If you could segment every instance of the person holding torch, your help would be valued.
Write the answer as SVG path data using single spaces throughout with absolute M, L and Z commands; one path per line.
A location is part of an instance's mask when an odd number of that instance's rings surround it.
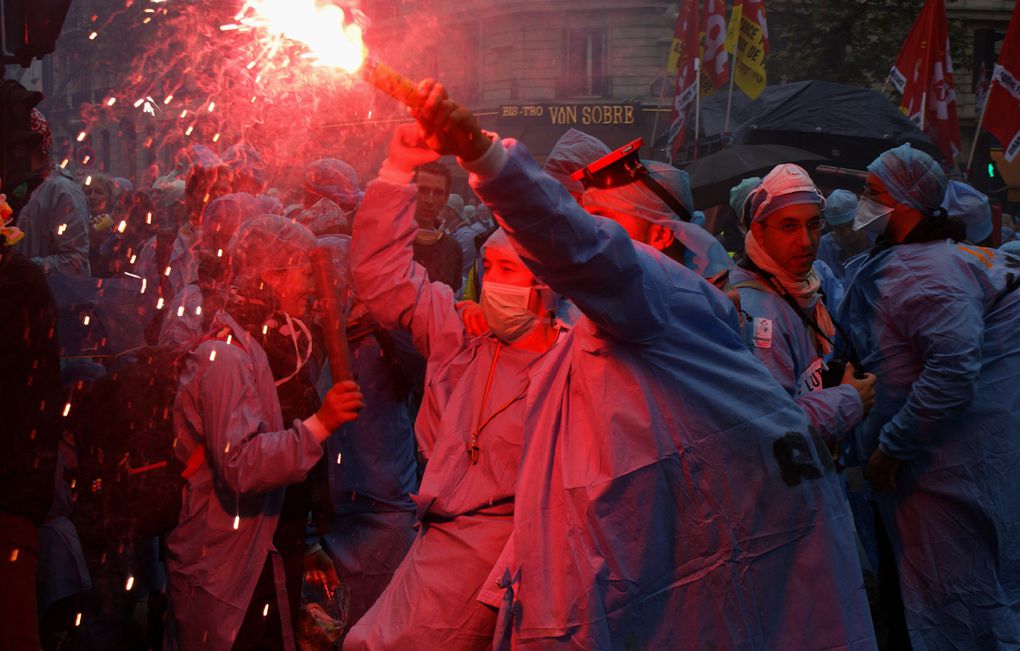
M 693 273 L 650 247 L 632 241 L 613 215 L 605 219 L 588 214 L 555 179 L 545 174 L 520 143 L 483 133 L 471 112 L 448 97 L 443 86 L 428 79 L 420 85 L 416 115 L 421 133 L 433 152 L 457 155 L 476 193 L 496 215 L 511 249 L 541 284 L 571 300 L 584 315 L 555 348 L 535 363 L 522 419 L 525 440 L 517 478 L 512 537 L 477 598 L 501 609 L 495 644 L 535 648 L 673 648 L 683 644 L 723 648 L 871 649 L 875 644 L 847 507 L 830 456 L 802 410 L 742 343 L 736 311 L 726 296 Z

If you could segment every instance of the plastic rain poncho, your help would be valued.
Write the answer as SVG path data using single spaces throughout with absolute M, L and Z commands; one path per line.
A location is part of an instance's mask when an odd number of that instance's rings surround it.
M 543 174 L 521 144 L 507 140 L 510 154 L 497 175 L 471 178 L 476 193 L 497 213 L 525 263 L 552 289 L 572 300 L 585 315 L 536 369 L 528 395 L 525 450 L 518 483 L 513 543 L 492 574 L 501 587 L 501 628 L 496 638 L 522 648 L 638 648 L 805 649 L 874 648 L 875 644 L 847 508 L 828 454 L 796 404 L 742 343 L 735 308 L 722 293 L 664 256 L 631 241 L 618 224 L 586 214 L 556 180 Z
M 408 405 L 408 394 L 414 378 L 425 366 L 404 331 L 383 331 L 357 310 L 347 329 L 352 366 L 365 402 L 357 421 L 346 424 L 331 435 L 326 444 L 327 473 L 331 511 L 328 515 L 327 530 L 320 543 L 333 562 L 341 582 L 349 592 L 347 620 L 352 625 L 363 615 L 385 589 L 415 537 L 415 506 L 409 495 L 417 490 L 414 436 Z M 318 237 L 318 246 L 330 249 L 342 285 L 350 286 L 348 263 L 349 236 Z M 332 383 L 327 364 L 318 387 L 322 396 Z
M 1015 469 L 1020 463 L 1020 356 L 1020 293 L 1015 290 L 1020 260 L 990 249 L 943 241 L 896 245 L 868 258 L 856 274 L 839 313 L 865 367 L 878 376 L 876 404 L 855 437 L 856 457 L 866 461 L 880 442 L 886 453 L 903 460 L 894 493 L 877 493 L 875 498 L 894 544 L 907 623 L 915 651 L 930 649 L 1020 649 L 1020 493 L 1016 489 Z
M 200 344 L 186 358 L 172 415 L 178 440 L 175 455 L 186 463 L 198 445 L 205 446 L 205 460 L 188 480 L 178 526 L 167 536 L 167 557 L 173 618 L 168 635 L 183 649 L 229 649 L 238 632 L 265 561 L 272 552 L 278 604 L 283 615 L 285 643 L 291 635 L 282 563 L 273 550 L 273 539 L 284 498 L 284 486 L 302 481 L 322 455 L 323 447 L 300 420 L 285 430 L 275 384 L 266 355 L 257 342 L 225 312 L 219 312 L 212 325 L 217 336 Z M 305 262 L 315 240 L 309 231 L 278 216 L 256 217 L 230 244 L 236 280 L 244 289 L 253 285 L 260 269 L 276 269 Z
M 24 238 L 13 248 L 44 268 L 47 274 L 53 273 L 87 276 L 91 273 L 89 259 L 89 214 L 87 200 L 82 190 L 65 170 L 54 169 L 40 186 L 33 191 L 28 202 L 20 213 L 16 224 L 25 234 Z
M 532 368 L 542 355 L 506 346 L 491 336 L 468 336 L 456 307 L 452 291 L 442 283 L 428 281 L 424 268 L 412 261 L 412 245 L 418 228 L 414 220 L 415 187 L 400 186 L 377 180 L 370 183 L 353 228 L 352 265 L 356 293 L 383 327 L 408 329 L 427 363 L 424 397 L 416 423 L 417 446 L 428 462 L 415 502 L 422 528 L 383 595 L 346 637 L 345 649 L 471 649 L 491 646 L 496 610 L 476 600 L 512 532 L 518 464 L 524 437 L 524 399 L 529 390 Z M 473 432 L 479 431 L 477 465 L 466 451 Z

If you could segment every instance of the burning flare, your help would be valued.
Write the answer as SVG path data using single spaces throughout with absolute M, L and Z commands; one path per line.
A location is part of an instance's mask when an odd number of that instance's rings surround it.
M 304 44 L 307 49 L 306 57 L 318 66 L 338 67 L 350 73 L 356 72 L 362 65 L 365 55 L 361 26 L 336 5 L 318 0 L 246 0 L 240 12 L 235 16 L 236 24 L 222 26 L 221 30 L 260 29 L 273 39 L 296 41 Z

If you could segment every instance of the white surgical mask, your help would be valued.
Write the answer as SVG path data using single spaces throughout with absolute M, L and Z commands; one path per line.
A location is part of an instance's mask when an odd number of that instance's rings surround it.
M 894 209 L 881 204 L 866 196 L 862 196 L 856 209 L 853 227 L 854 231 L 864 230 L 871 232 L 877 235 L 882 235 L 887 227 L 890 217 Z
M 484 281 L 482 287 L 480 304 L 489 327 L 496 336 L 504 342 L 511 343 L 533 332 L 541 321 L 528 307 L 531 298 L 532 286 L 524 287 Z

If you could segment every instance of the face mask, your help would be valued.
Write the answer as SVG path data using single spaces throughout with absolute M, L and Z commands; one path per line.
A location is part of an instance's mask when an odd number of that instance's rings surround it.
M 854 231 L 865 230 L 879 235 L 883 234 L 888 224 L 890 217 L 894 209 L 881 204 L 866 196 L 860 198 L 855 214 L 853 227 Z
M 534 331 L 540 323 L 540 318 L 528 309 L 532 288 L 509 285 L 485 281 L 483 283 L 480 300 L 480 304 L 489 326 L 495 335 L 504 342 L 511 343 Z

